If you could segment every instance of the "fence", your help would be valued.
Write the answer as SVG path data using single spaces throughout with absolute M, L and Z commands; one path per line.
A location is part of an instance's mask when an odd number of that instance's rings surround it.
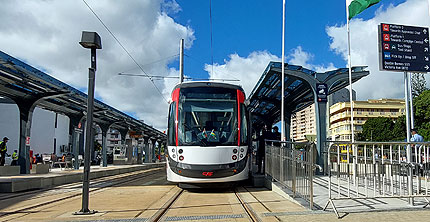
M 265 167 L 265 173 L 271 176 L 275 180 L 292 191 L 294 197 L 299 196 L 306 200 L 309 204 L 309 208 L 313 210 L 313 179 L 315 171 L 315 160 L 314 156 L 315 148 L 315 143 L 303 143 L 285 142 L 266 140 Z
M 335 141 L 337 142 L 330 142 L 327 154 L 328 187 L 329 193 L 328 201 L 324 209 L 331 205 L 338 218 L 339 214 L 334 203 L 335 200 L 350 200 L 367 199 L 390 198 L 408 198 L 410 204 L 414 205 L 414 198 L 422 198 L 427 202 L 423 207 L 429 206 L 430 188 L 429 176 L 430 174 L 430 143 L 416 142 L 412 143 L 400 142 L 355 142 L 357 143 Z

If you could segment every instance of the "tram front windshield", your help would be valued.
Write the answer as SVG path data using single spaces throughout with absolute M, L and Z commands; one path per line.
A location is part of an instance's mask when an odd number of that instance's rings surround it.
M 179 107 L 178 145 L 187 146 L 218 146 L 233 145 L 237 144 L 237 114 L 236 91 L 231 89 L 213 88 L 207 87 L 203 88 L 187 88 L 181 89 L 179 103 Z

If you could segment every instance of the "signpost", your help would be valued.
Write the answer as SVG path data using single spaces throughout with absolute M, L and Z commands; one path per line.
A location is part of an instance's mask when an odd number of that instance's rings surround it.
M 417 27 L 383 23 L 379 25 L 379 40 L 380 70 L 407 72 L 426 72 L 430 70 L 429 45 L 429 29 L 426 27 Z
M 404 72 L 406 117 L 406 132 L 407 136 L 406 141 L 410 143 L 410 138 L 411 120 L 413 120 L 412 98 L 409 98 L 411 88 L 409 79 L 410 79 L 409 72 L 425 72 L 430 71 L 429 36 L 429 29 L 425 27 L 406 26 L 402 25 L 381 23 L 378 30 L 379 32 L 379 55 L 380 61 L 379 66 L 381 71 L 395 71 Z M 410 144 L 407 145 L 407 159 L 408 163 L 411 163 L 412 153 L 412 149 Z M 408 192 L 412 193 L 413 189 L 412 185 L 412 177 L 408 177 Z M 413 198 L 409 198 L 409 202 L 413 205 Z M 412 169 L 410 166 L 409 171 L 409 175 L 412 175 Z M 409 107 L 409 101 L 411 101 L 411 107 Z

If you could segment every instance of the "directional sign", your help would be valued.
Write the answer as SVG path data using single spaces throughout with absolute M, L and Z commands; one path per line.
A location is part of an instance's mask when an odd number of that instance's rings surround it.
M 418 27 L 381 23 L 379 26 L 379 38 L 380 70 L 410 72 L 425 72 L 430 71 L 429 36 L 429 29 L 426 27 Z
M 327 84 L 321 83 L 317 83 L 316 86 L 317 94 L 317 98 L 318 102 L 327 102 L 328 89 Z

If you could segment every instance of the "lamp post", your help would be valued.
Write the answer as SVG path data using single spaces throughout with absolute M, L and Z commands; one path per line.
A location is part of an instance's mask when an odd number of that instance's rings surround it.
M 84 215 L 97 213 L 95 211 L 90 211 L 88 207 L 89 203 L 89 185 L 90 163 L 90 149 L 93 142 L 92 134 L 93 124 L 93 118 L 94 96 L 95 81 L 96 61 L 96 49 L 100 49 L 102 48 L 100 36 L 95 32 L 91 32 L 83 31 L 81 41 L 79 43 L 82 47 L 91 49 L 91 68 L 89 68 L 88 91 L 87 109 L 86 124 L 85 146 L 84 161 L 84 176 L 83 181 L 82 204 L 82 209 L 74 214 Z

